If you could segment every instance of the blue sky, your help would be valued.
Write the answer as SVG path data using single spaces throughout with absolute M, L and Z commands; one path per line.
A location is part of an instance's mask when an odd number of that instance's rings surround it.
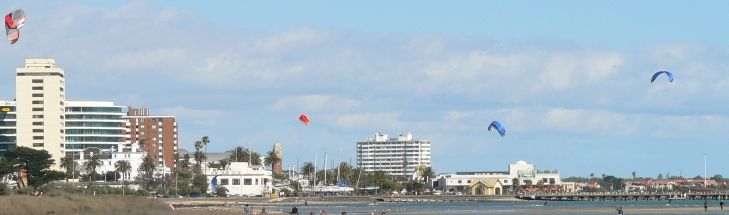
M 28 57 L 54 57 L 67 74 L 67 97 L 74 99 L 114 101 L 118 104 L 149 107 L 156 114 L 178 116 L 182 146 L 190 149 L 194 140 L 206 134 L 213 140 L 208 150 L 219 151 L 250 143 L 259 151 L 269 150 L 274 142 L 283 143 L 286 166 L 313 159 L 315 154 L 343 152 L 343 160 L 355 159 L 354 143 L 380 131 L 395 135 L 406 132 L 433 142 L 433 163 L 437 172 L 505 170 L 508 163 L 525 159 L 541 169 L 559 169 L 564 176 L 597 174 L 653 176 L 664 174 L 691 176 L 703 173 L 703 152 L 708 154 L 710 175 L 726 173 L 729 133 L 729 62 L 727 14 L 729 3 L 722 1 L 687 2 L 677 1 L 540 1 L 461 2 L 415 1 L 353 3 L 329 1 L 286 2 L 222 1 L 211 3 L 192 1 L 145 2 L 133 1 L 78 1 L 62 2 L 20 1 L 4 6 L 5 10 L 24 8 L 29 18 L 18 44 L 4 46 L 0 60 L 0 84 L 0 97 L 10 99 L 14 96 L 14 70 Z M 657 70 L 672 70 L 677 81 L 649 84 L 650 75 Z M 492 120 L 500 120 L 507 128 L 508 135 L 502 138 L 485 130 Z M 295 118 L 305 111 L 314 123 L 304 127 Z

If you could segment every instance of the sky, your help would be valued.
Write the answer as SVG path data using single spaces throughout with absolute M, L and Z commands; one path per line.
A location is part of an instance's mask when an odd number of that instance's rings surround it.
M 181 148 L 192 149 L 194 141 L 205 135 L 212 139 L 207 151 L 222 151 L 249 144 L 258 152 L 268 151 L 276 141 L 283 145 L 285 166 L 300 164 L 326 152 L 337 160 L 356 161 L 355 144 L 381 131 L 393 136 L 411 131 L 417 139 L 432 140 L 432 162 L 436 172 L 476 171 L 505 171 L 508 164 L 520 159 L 536 164 L 538 169 L 558 169 L 563 177 L 607 174 L 626 177 L 634 171 L 641 177 L 656 177 L 659 173 L 692 177 L 703 173 L 706 154 L 709 175 L 728 174 L 729 134 L 729 23 L 729 1 L 545 1 L 378 1 L 356 2 L 326 1 L 163 1 L 159 2 L 133 1 L 14 1 L 1 6 L 6 11 L 23 7 L 28 18 L 17 45 L 0 45 L 0 85 L 0 99 L 14 99 L 14 71 L 27 58 L 54 58 L 67 75 L 67 99 L 113 101 L 117 104 L 150 108 L 153 114 L 177 116 Z M 672 71 L 676 80 L 670 84 L 663 78 L 651 84 L 650 77 L 658 70 Z M 508 131 L 504 138 L 486 129 L 492 120 L 501 121 Z M 313 124 L 305 126 L 296 120 L 299 114 L 307 113 Z

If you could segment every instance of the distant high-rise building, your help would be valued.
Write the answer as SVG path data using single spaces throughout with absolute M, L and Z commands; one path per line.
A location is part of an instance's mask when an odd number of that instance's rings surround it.
M 7 150 L 16 146 L 16 106 L 14 101 L 0 101 L 0 156 L 4 155 L 7 151 Z
M 66 110 L 65 115 L 66 116 L 65 129 L 66 138 L 65 149 L 66 155 L 72 155 L 76 159 L 87 159 L 93 153 L 102 153 L 109 157 L 111 153 L 128 146 L 127 141 L 129 135 L 126 131 L 128 122 L 126 116 L 126 107 L 116 105 L 112 102 L 102 101 L 65 101 Z M 82 153 L 78 153 L 88 149 L 99 149 Z
M 367 140 L 357 142 L 357 162 L 358 166 L 367 172 L 382 171 L 389 175 L 407 178 L 415 177 L 415 168 L 421 165 L 427 167 L 431 167 L 431 142 L 427 140 L 415 140 L 411 133 L 402 134 L 395 138 L 388 138 L 387 134 L 377 132 L 373 137 Z
M 174 116 L 150 116 L 149 110 L 145 108 L 133 108 L 129 107 L 127 116 L 129 120 L 129 143 L 139 143 L 141 148 L 146 151 L 148 156 L 152 156 L 158 162 L 158 166 L 162 165 L 173 170 L 176 166 L 174 158 L 178 151 L 178 126 Z
M 26 59 L 24 67 L 16 69 L 16 84 L 17 146 L 22 146 L 37 149 L 42 149 L 48 151 L 56 162 L 54 169 L 60 169 L 59 164 L 60 158 L 64 156 L 64 145 L 65 137 L 64 133 L 65 113 L 64 103 L 65 97 L 65 86 L 64 71 L 56 66 L 55 60 L 51 59 Z

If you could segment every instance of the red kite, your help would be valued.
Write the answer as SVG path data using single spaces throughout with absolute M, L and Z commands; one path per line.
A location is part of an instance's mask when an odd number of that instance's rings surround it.
M 299 120 L 306 125 L 309 125 L 311 123 L 309 119 L 305 114 L 302 114 L 299 116 Z

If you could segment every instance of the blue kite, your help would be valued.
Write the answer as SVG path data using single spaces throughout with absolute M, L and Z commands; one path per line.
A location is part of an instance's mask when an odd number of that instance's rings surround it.
M 506 132 L 505 129 L 500 122 L 496 121 L 494 121 L 489 125 L 488 129 L 490 132 L 492 128 L 496 129 L 502 137 L 504 136 Z
M 666 74 L 666 75 L 668 78 L 669 82 L 671 82 L 672 83 L 674 79 L 672 73 L 671 73 L 667 71 L 659 71 L 654 74 L 651 79 L 651 83 L 653 83 L 656 79 L 656 78 L 662 74 Z

